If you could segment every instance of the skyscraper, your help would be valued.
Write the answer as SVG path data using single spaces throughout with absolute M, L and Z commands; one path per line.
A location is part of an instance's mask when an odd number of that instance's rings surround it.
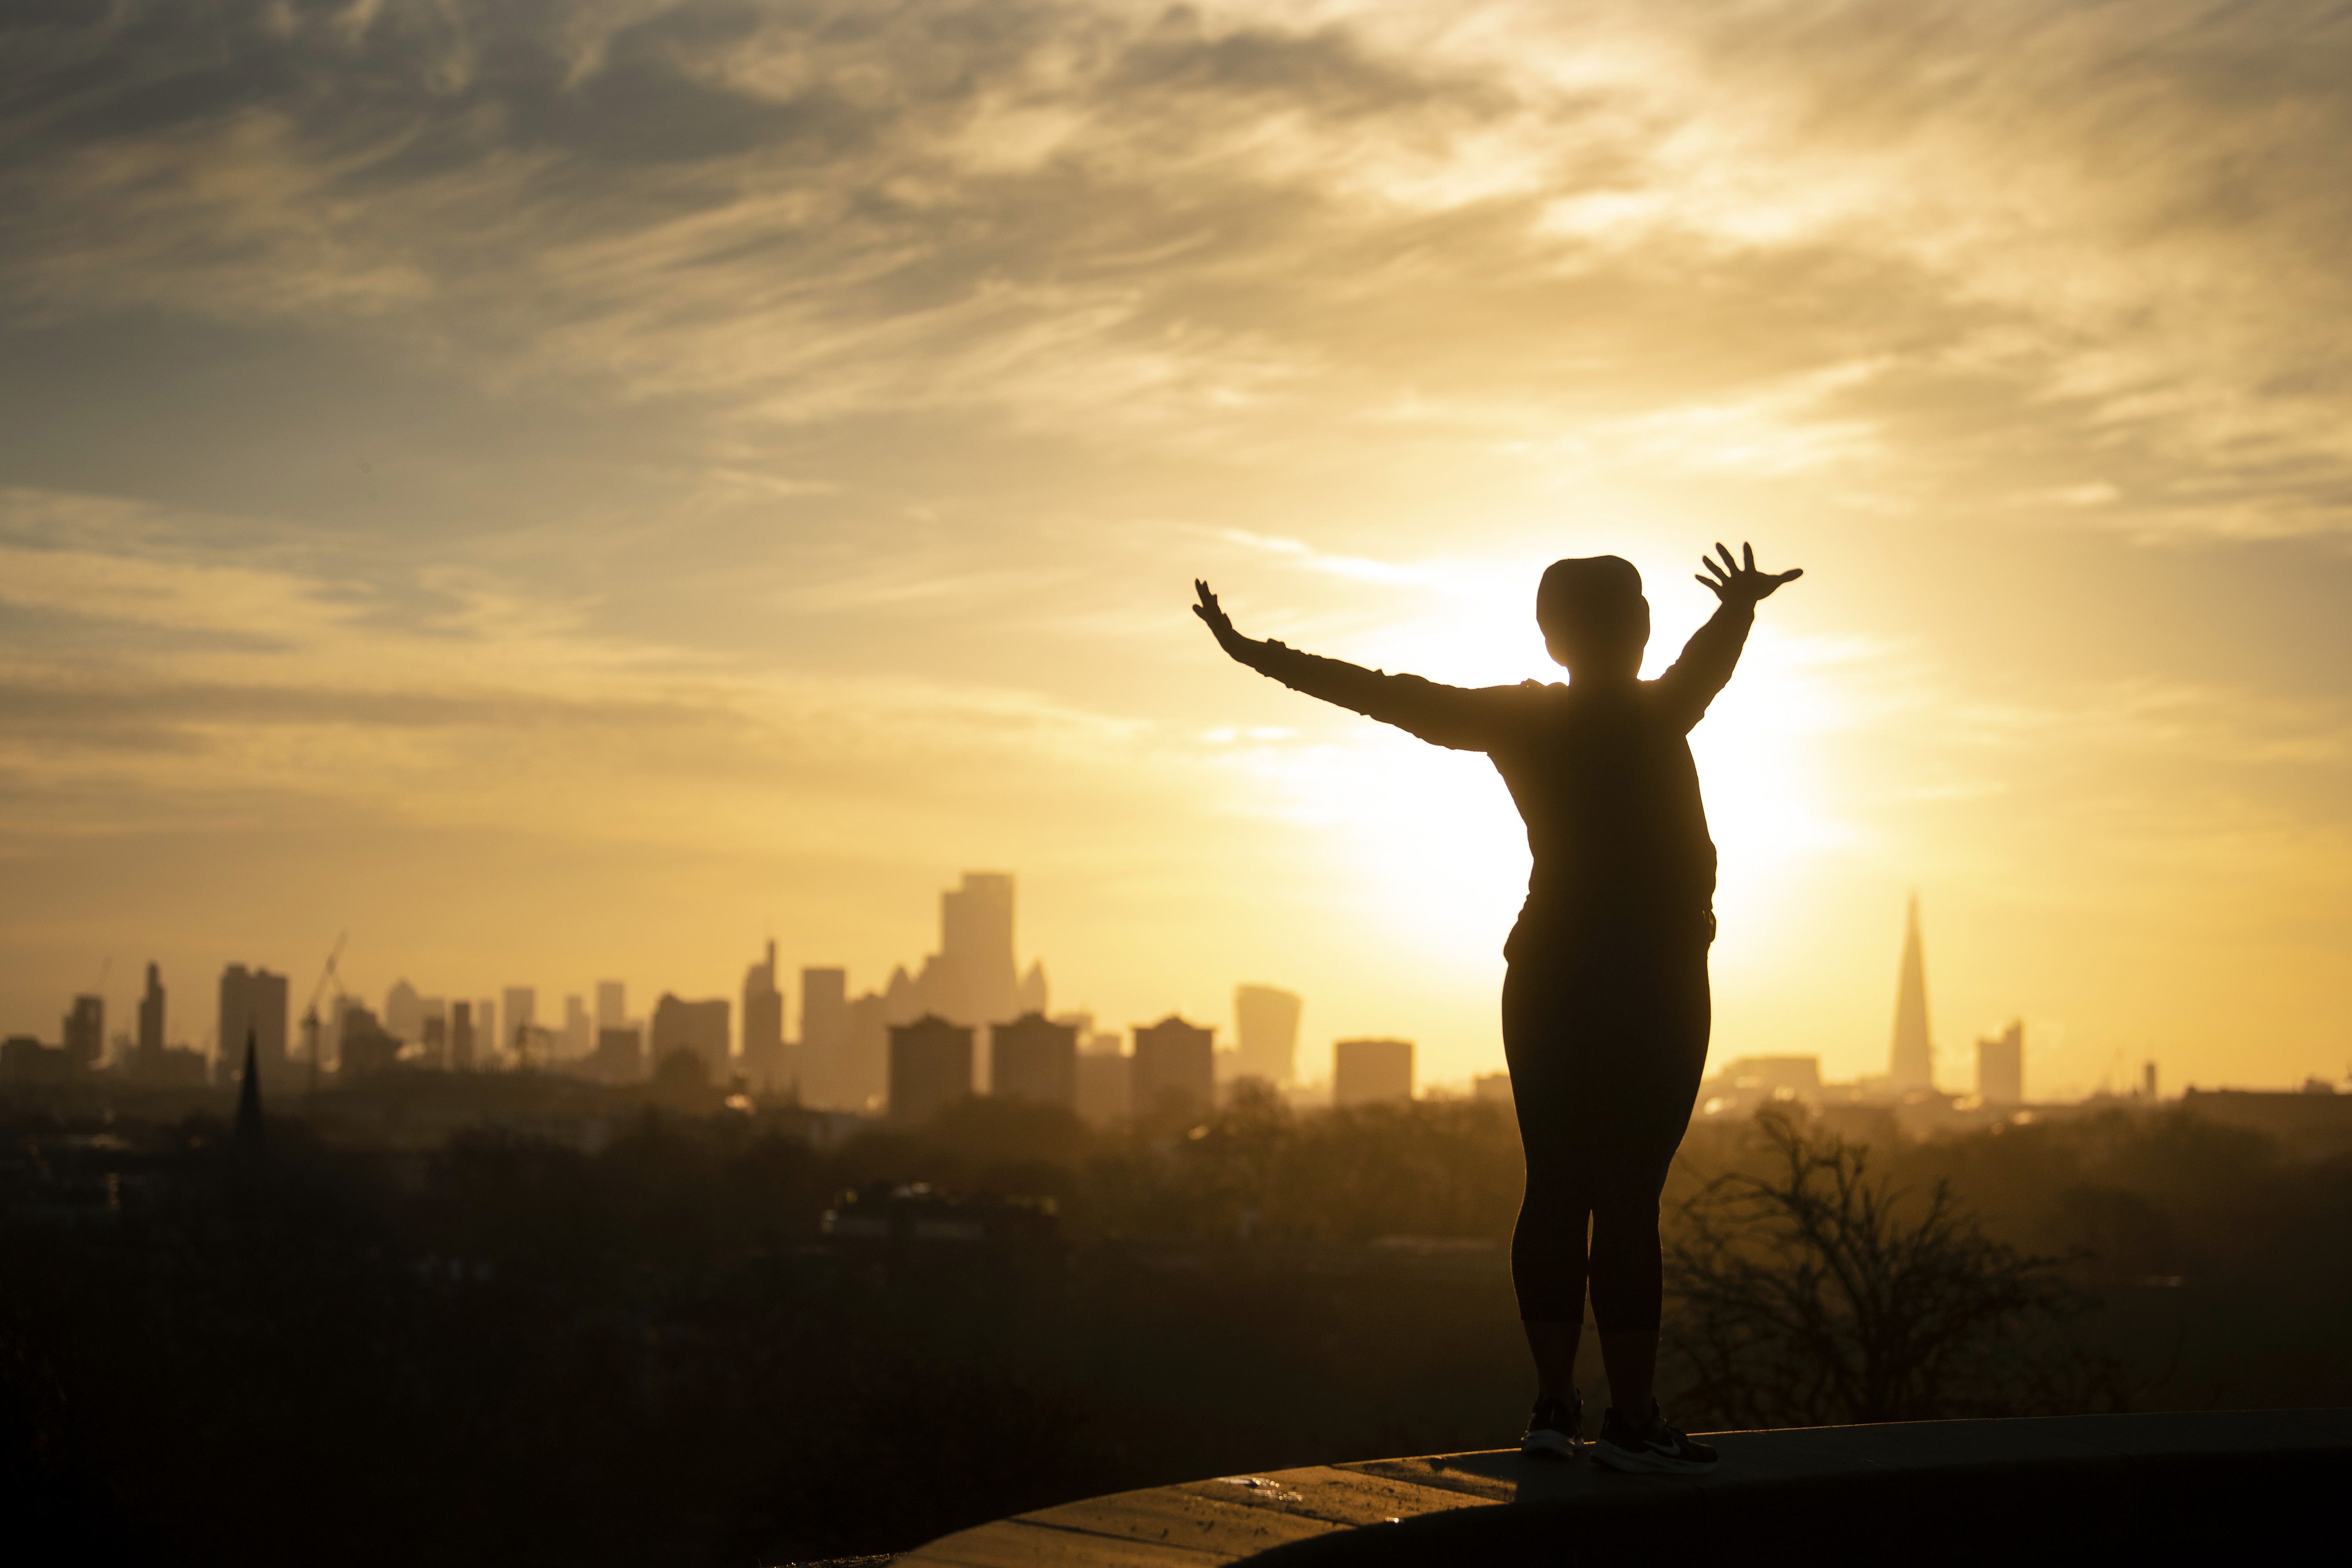
M 408 981 L 402 977 L 388 989 L 381 1022 L 383 1028 L 391 1035 L 404 1041 L 415 1041 L 422 1037 L 423 1004 L 421 995 Z
M 1013 1016 L 1019 999 L 1014 952 L 1014 895 L 1013 876 L 1003 873 L 965 872 L 961 888 L 941 895 L 941 962 L 950 971 L 967 1022 L 978 1023 Z
M 373 1011 L 354 1001 L 341 1012 L 337 1074 L 350 1081 L 392 1070 L 404 1043 L 382 1025 Z
M 614 979 L 596 982 L 595 992 L 595 1023 L 599 1031 L 624 1027 L 627 1024 L 625 983 Z
M 925 1121 L 971 1094 L 974 1028 L 928 1015 L 911 1023 L 890 1026 L 888 1037 L 888 1113 L 893 1120 L 907 1121 Z
M 849 1022 L 845 970 L 836 967 L 804 967 L 801 972 L 802 1000 L 797 1059 L 801 1096 L 805 1104 L 830 1107 L 856 1107 L 862 1103 L 862 1095 L 853 1097 L 850 1090 Z
M 1333 1104 L 1340 1108 L 1386 1102 L 1412 1100 L 1413 1047 L 1410 1040 L 1361 1038 L 1334 1043 Z
M 247 1037 L 253 1040 L 256 1068 L 263 1086 L 273 1091 L 288 1087 L 289 1006 L 287 978 L 262 968 L 248 970 L 242 964 L 227 965 L 219 981 L 217 1037 L 222 1080 L 241 1068 Z
M 634 1026 L 600 1027 L 595 1053 L 588 1065 L 589 1076 L 611 1084 L 640 1081 L 646 1075 L 640 1031 Z
M 462 1000 L 452 1003 L 449 1027 L 449 1068 L 456 1072 L 471 1072 L 476 1065 L 478 1048 L 473 1004 Z
M 1990 1105 L 2018 1105 L 2023 1101 L 2022 1021 L 2011 1021 L 1999 1037 L 1979 1039 L 1977 1044 L 1977 1095 Z
M 68 1071 L 88 1071 L 98 1066 L 104 1045 L 104 1004 L 101 995 L 77 994 L 63 1022 L 62 1043 L 68 1063 Z
M 1295 1079 L 1297 1039 L 1302 1005 L 1297 994 L 1262 984 L 1241 984 L 1234 993 L 1238 1056 L 1235 1068 L 1238 1074 L 1259 1077 L 1277 1085 L 1288 1084 Z
M 1192 1025 L 1173 1013 L 1155 1025 L 1135 1027 L 1131 1078 L 1131 1112 L 1138 1117 L 1207 1112 L 1213 1105 L 1213 1029 Z
M 776 984 L 776 948 L 772 939 L 766 943 L 764 960 L 747 969 L 742 994 L 741 1070 L 753 1089 L 773 1093 L 789 1086 L 783 1038 L 784 998 Z
M 575 994 L 565 995 L 562 1056 L 565 1060 L 584 1061 L 594 1049 L 593 1026 L 582 997 Z
M 1889 1088 L 1897 1093 L 1933 1089 L 1933 1059 L 1916 894 L 1909 900 L 1889 1068 Z
M 656 1002 L 652 1019 L 650 1054 L 656 1071 L 667 1058 L 679 1050 L 692 1051 L 701 1061 L 713 1083 L 723 1084 L 733 1068 L 730 1054 L 730 1004 L 723 998 L 690 1002 L 666 992 Z
M 498 1037 L 501 1050 L 511 1051 L 527 1048 L 529 1031 L 536 1026 L 535 1005 L 536 996 L 535 988 L 527 986 L 509 986 L 503 990 L 502 1032 Z
M 138 1006 L 138 1031 L 134 1071 L 142 1076 L 152 1076 L 161 1071 L 165 1043 L 165 990 L 161 982 L 159 966 L 151 961 L 146 967 L 145 988 Z
M 1013 877 L 1005 872 L 965 872 L 961 887 L 941 894 L 940 948 L 909 981 L 902 1007 L 915 1007 L 959 1023 L 976 1025 L 1013 1016 L 1022 1010 L 1045 1010 L 1043 966 L 1034 966 L 1026 984 L 1015 969 Z
M 1053 1022 L 1032 1011 L 1010 1023 L 993 1025 L 990 1031 L 991 1095 L 999 1100 L 1017 1100 L 1076 1108 L 1077 1029 L 1069 1024 Z
M 851 999 L 846 1005 L 845 1042 L 842 1058 L 839 1097 L 834 1103 L 847 1109 L 870 1110 L 887 1103 L 887 1086 L 889 1008 L 887 998 L 879 993 L 866 993 Z

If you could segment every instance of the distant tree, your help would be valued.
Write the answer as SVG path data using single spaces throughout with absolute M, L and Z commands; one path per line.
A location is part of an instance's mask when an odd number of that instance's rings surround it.
M 1922 1197 L 1870 1173 L 1867 1150 L 1833 1136 L 1810 1136 L 1784 1112 L 1759 1115 L 1764 1166 L 1720 1174 L 1684 1203 L 1668 1243 L 1669 1351 L 1686 1379 L 1679 1412 L 1692 1418 L 1753 1427 L 2075 1412 L 2122 1407 L 2127 1396 L 2120 1363 L 2065 1342 L 2063 1326 L 2096 1304 L 2060 1273 L 2080 1258 L 2028 1255 L 1987 1237 L 1940 1179 Z

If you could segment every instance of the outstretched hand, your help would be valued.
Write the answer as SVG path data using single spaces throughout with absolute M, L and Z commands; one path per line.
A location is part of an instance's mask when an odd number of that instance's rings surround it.
M 1232 658 L 1243 660 L 1252 642 L 1238 633 L 1228 616 L 1223 612 L 1215 595 L 1204 580 L 1195 580 L 1198 602 L 1191 608 L 1207 625 L 1222 648 Z
M 1743 544 L 1740 560 L 1736 561 L 1727 547 L 1719 542 L 1715 547 L 1719 561 L 1714 556 L 1702 556 L 1705 574 L 1695 578 L 1725 604 L 1752 605 L 1773 594 L 1780 585 L 1802 576 L 1801 568 L 1777 574 L 1758 571 L 1751 544 Z

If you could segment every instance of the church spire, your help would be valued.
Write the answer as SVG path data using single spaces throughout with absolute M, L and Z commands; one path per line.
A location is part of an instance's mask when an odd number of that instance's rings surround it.
M 1897 1092 L 1933 1089 L 1933 1068 L 1917 896 L 1914 891 L 1909 900 L 1888 1076 L 1890 1088 Z
M 257 1066 L 257 1037 L 254 1029 L 249 1027 L 234 1130 L 234 1144 L 241 1152 L 257 1154 L 265 1145 L 264 1127 Z

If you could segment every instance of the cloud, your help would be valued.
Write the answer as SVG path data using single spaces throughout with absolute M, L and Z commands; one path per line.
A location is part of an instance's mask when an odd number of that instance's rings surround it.
M 1013 810 L 1045 809 L 1029 783 L 1040 768 L 1058 771 L 1070 789 L 1133 793 L 1172 765 L 1153 727 L 1017 688 L 902 676 L 796 673 L 595 630 L 581 605 L 522 596 L 450 575 L 420 586 L 444 607 L 430 616 L 382 616 L 354 585 L 283 569 L 207 561 L 193 534 L 173 549 L 106 549 L 109 519 L 135 542 L 170 537 L 174 520 L 120 505 L 16 491 L 5 519 L 19 542 L 0 546 L 0 616 L 47 636 L 11 635 L 0 647 L 0 792 L 26 810 L 19 831 L 37 834 L 61 812 L 90 830 L 182 824 L 196 801 L 262 822 L 287 797 L 335 801 L 410 824 L 475 826 L 714 849 L 731 842 L 848 844 L 949 832 L 955 812 L 989 798 L 1030 796 Z
M 1557 6 L 1143 12 L 1065 0 L 853 8 L 740 0 L 469 5 L 393 0 L 375 5 L 135 6 L 9 26 L 6 287 L 18 310 L 50 316 L 146 306 L 378 334 L 505 384 L 533 377 L 627 401 L 705 398 L 730 422 L 803 425 L 880 411 L 953 410 L 1109 444 L 1352 440 L 1409 402 L 1594 439 L 1646 430 L 1633 461 L 1787 473 L 1834 465 L 1900 491 L 1876 457 L 1894 442 L 2059 492 L 2105 481 L 2135 497 L 2116 525 L 2151 533 L 2292 534 L 2342 526 L 2352 455 L 2337 404 L 2352 363 L 2339 246 L 2352 206 L 2326 152 L 2352 130 L 2352 41 L 2326 6 L 2099 5 Z M 1879 366 L 1766 431 L 1753 415 L 1858 363 Z

